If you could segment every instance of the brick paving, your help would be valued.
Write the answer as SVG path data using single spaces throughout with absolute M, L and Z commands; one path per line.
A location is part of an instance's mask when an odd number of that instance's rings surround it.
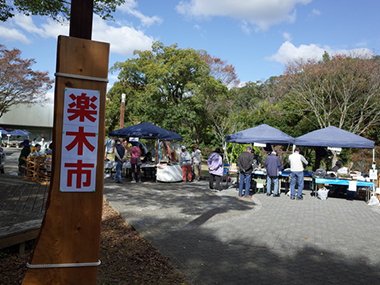
M 283 194 L 280 198 L 268 197 L 263 194 L 255 194 L 252 201 L 237 199 L 235 188 L 216 193 L 208 191 L 206 182 L 185 184 L 145 183 L 139 184 L 125 183 L 119 186 L 111 182 L 105 184 L 105 195 L 113 207 L 164 255 L 168 256 L 179 269 L 184 272 L 191 284 L 380 284 L 380 254 L 379 248 L 380 232 L 379 222 L 380 211 L 366 205 L 364 201 L 348 201 L 344 199 L 332 198 L 322 201 L 310 196 L 308 191 L 304 191 L 305 197 L 303 201 L 291 200 Z
M 115 184 L 109 179 L 105 179 L 105 197 L 116 210 L 163 254 L 169 257 L 177 268 L 185 273 L 190 284 L 341 284 L 380 284 L 380 252 L 379 248 L 380 232 L 379 222 L 380 216 L 380 207 L 370 207 L 363 201 L 348 201 L 343 199 L 333 198 L 322 201 L 310 196 L 307 190 L 303 201 L 291 200 L 283 194 L 280 198 L 268 197 L 263 194 L 255 194 L 253 200 L 239 200 L 235 189 L 230 189 L 215 193 L 208 190 L 207 182 L 191 183 L 131 183 Z M 26 190 L 20 186 L 20 181 L 14 177 L 1 176 L 1 227 L 7 227 L 24 218 L 20 214 L 26 215 L 29 220 L 42 218 L 47 189 L 28 185 Z M 7 173 L 16 174 L 17 168 L 7 164 Z M 9 155 L 9 162 L 18 156 L 16 152 Z

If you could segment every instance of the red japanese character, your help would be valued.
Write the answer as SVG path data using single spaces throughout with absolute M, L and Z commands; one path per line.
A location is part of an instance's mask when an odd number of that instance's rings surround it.
M 92 122 L 96 122 L 97 109 L 97 105 L 93 103 L 97 100 L 96 96 L 89 97 L 86 93 L 82 93 L 81 95 L 77 96 L 76 97 L 73 93 L 68 96 L 75 102 L 73 102 L 68 105 L 69 107 L 67 112 L 73 114 L 67 118 L 71 121 L 79 117 L 79 122 L 84 122 L 85 118 L 86 118 Z
M 97 133 L 85 132 L 84 131 L 84 127 L 80 126 L 78 130 L 78 132 L 72 131 L 68 131 L 67 130 L 66 135 L 71 136 L 75 136 L 71 143 L 66 146 L 66 149 L 69 151 L 75 147 L 77 144 L 78 146 L 78 155 L 83 155 L 83 148 L 84 144 L 91 152 L 96 148 L 87 140 L 87 137 L 95 137 Z
M 73 183 L 73 176 L 76 175 L 76 188 L 80 189 L 81 188 L 83 183 L 83 187 L 87 187 L 91 185 L 91 173 L 95 165 L 94 163 L 82 163 L 82 160 L 79 160 L 75 163 L 65 163 L 64 166 L 68 168 L 74 168 L 72 169 L 68 169 L 67 174 L 67 187 L 71 187 Z M 82 176 L 84 176 L 84 181 L 82 184 Z

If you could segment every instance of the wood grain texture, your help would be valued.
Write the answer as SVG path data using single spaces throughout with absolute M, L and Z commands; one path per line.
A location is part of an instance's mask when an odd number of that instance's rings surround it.
M 62 77 L 56 77 L 53 138 L 54 146 L 52 179 L 47 204 L 47 209 L 42 226 L 30 263 L 35 264 L 51 264 L 96 262 L 99 258 L 100 228 L 103 196 L 103 174 L 104 144 L 105 130 L 104 126 L 106 83 L 86 80 L 82 80 Z M 60 179 L 61 147 L 63 118 L 64 92 L 65 87 L 100 90 L 99 119 L 99 128 L 98 141 L 96 191 L 92 193 L 71 193 L 59 191 Z M 71 37 L 59 36 L 58 41 L 57 64 L 56 72 L 62 73 L 107 78 L 108 70 L 109 44 Z M 96 284 L 96 267 L 85 267 L 81 268 L 51 269 L 28 269 L 23 284 Z

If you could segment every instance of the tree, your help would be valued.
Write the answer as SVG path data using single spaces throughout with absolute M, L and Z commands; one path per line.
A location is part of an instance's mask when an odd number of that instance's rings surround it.
M 10 18 L 14 16 L 17 11 L 24 14 L 29 15 L 49 16 L 58 21 L 63 19 L 70 20 L 70 7 L 71 1 L 69 0 L 64 1 L 58 0 L 41 1 L 31 0 L 16 0 L 12 1 L 0 1 L 0 21 L 5 21 Z M 98 15 L 104 19 L 111 18 L 111 14 L 115 11 L 116 7 L 126 2 L 123 0 L 94 0 L 94 13 Z
M 34 103 L 46 100 L 45 94 L 51 87 L 53 81 L 49 79 L 47 72 L 33 71 L 30 66 L 36 62 L 32 59 L 22 59 L 20 50 L 15 49 L 11 50 L 7 50 L 4 46 L 0 45 L 0 117 L 8 111 L 11 106 L 22 103 Z
M 235 87 L 240 83 L 234 67 L 233 65 L 228 64 L 224 61 L 219 58 L 211 56 L 205 51 L 199 51 L 200 55 L 203 60 L 207 63 L 210 69 L 211 74 L 215 79 L 219 80 L 225 85 L 229 87 Z
M 313 120 L 309 123 L 316 128 L 323 128 L 332 125 L 342 128 L 357 134 L 363 134 L 372 128 L 380 126 L 380 61 L 376 59 L 354 58 L 343 56 L 335 56 L 330 59 L 319 62 L 298 63 L 288 66 L 284 76 L 281 79 L 281 84 L 287 88 L 290 100 L 301 113 L 307 113 L 311 112 Z
M 210 75 L 210 69 L 208 65 L 201 57 L 199 52 L 193 49 L 179 49 L 176 45 L 166 46 L 159 42 L 154 42 L 151 51 L 135 51 L 135 58 L 115 64 L 112 70 L 119 71 L 118 81 L 108 94 L 108 105 L 111 109 L 106 115 L 114 116 L 118 113 L 121 93 L 127 94 L 126 103 L 126 112 L 125 117 L 129 124 L 133 124 L 143 121 L 150 121 L 168 129 L 176 130 L 189 142 L 202 143 L 213 143 L 214 130 L 207 107 L 209 102 L 217 103 L 219 97 L 228 90 L 221 82 Z M 118 119 L 107 117 L 108 122 L 116 124 Z M 110 128 L 116 127 L 110 124 Z

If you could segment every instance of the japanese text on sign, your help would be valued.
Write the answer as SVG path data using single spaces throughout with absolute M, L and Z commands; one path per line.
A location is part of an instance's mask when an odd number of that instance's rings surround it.
M 70 88 L 66 88 L 64 94 L 63 126 L 62 141 L 62 147 L 60 185 L 60 191 L 65 192 L 91 192 L 95 191 L 96 185 L 96 169 L 97 163 L 98 141 L 99 111 L 99 106 L 100 92 L 96 90 L 87 90 Z

